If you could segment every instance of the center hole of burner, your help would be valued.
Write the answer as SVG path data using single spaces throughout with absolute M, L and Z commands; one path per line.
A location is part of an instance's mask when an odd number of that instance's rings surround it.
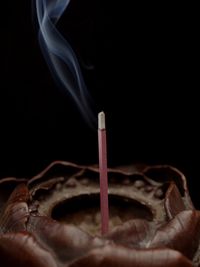
M 81 195 L 73 197 L 62 202 L 58 204 L 53 208 L 52 213 L 52 218 L 58 221 L 63 222 L 68 224 L 72 224 L 77 226 L 83 230 L 88 232 L 91 234 L 100 234 L 101 224 L 100 205 L 100 201 L 99 194 L 91 194 L 89 195 Z M 148 207 L 133 199 L 116 195 L 109 195 L 109 212 L 110 216 L 109 221 L 109 228 L 110 230 L 114 227 L 123 223 L 129 220 L 136 219 L 136 218 L 145 219 L 150 221 L 153 219 L 153 215 L 151 211 Z

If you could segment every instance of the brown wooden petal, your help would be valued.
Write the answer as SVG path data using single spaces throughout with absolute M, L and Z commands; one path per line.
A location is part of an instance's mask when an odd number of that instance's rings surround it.
M 29 214 L 27 202 L 29 195 L 28 190 L 25 184 L 19 184 L 12 193 L 9 199 L 1 213 L 0 220 L 0 233 L 14 232 L 27 230 L 26 229 L 26 223 L 28 219 Z
M 59 262 L 65 263 L 75 258 L 81 257 L 93 247 L 103 245 L 104 241 L 98 238 L 94 239 L 88 234 L 82 231 L 78 228 L 72 225 L 67 225 L 59 223 L 55 221 L 50 218 L 41 216 L 30 216 L 30 217 L 27 229 L 29 232 L 33 233 L 37 240 L 45 246 L 48 250 L 52 250 L 56 256 Z
M 107 238 L 113 241 L 117 244 L 120 244 L 126 246 L 130 248 L 144 248 L 149 242 L 155 232 L 155 227 L 153 223 L 146 220 L 134 219 L 136 220 L 129 221 L 117 227 L 110 232 L 106 237 Z
M 175 183 L 171 183 L 169 189 L 167 190 L 166 197 L 164 203 L 167 215 L 168 215 L 169 219 L 170 219 L 174 218 L 177 214 L 187 209 L 186 205 L 185 205 L 180 193 Z
M 35 240 L 29 233 L 11 233 L 0 236 L 0 266 L 5 267 L 15 267 L 13 266 L 22 267 L 58 267 L 54 259 L 50 253 L 41 247 L 39 245 Z
M 157 165 L 153 166 L 149 166 L 144 169 L 143 173 L 148 177 L 151 179 L 158 181 L 161 181 L 162 183 L 169 182 L 174 182 L 179 190 L 180 194 L 184 197 L 185 207 L 186 205 L 187 209 L 194 209 L 194 207 L 190 197 L 187 185 L 187 181 L 186 178 L 183 173 L 182 173 L 177 169 L 171 166 L 167 165 Z
M 193 265 L 191 261 L 190 261 L 180 253 L 178 251 L 167 249 L 160 249 L 140 250 L 136 250 L 126 249 L 122 247 L 116 247 L 111 245 L 107 245 L 102 248 L 99 248 L 92 251 L 85 257 L 69 265 L 69 267 L 164 267 L 162 266 L 169 267 L 192 267 Z
M 180 213 L 172 220 L 164 226 L 158 229 L 151 243 L 150 247 L 166 247 L 171 248 L 177 250 L 181 252 L 188 257 L 192 258 L 196 250 L 199 245 L 200 229 L 200 216 L 199 212 L 190 210 L 188 211 L 184 211 Z

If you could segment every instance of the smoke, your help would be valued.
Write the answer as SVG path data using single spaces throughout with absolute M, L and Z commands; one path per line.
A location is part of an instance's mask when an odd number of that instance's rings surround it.
M 55 79 L 59 85 L 59 87 L 64 89 L 64 92 L 68 92 L 70 94 L 77 105 L 82 115 L 90 126 L 94 126 L 96 123 L 96 119 L 91 108 L 91 102 L 87 87 L 86 87 L 81 71 L 77 58 L 73 50 L 70 45 L 67 41 L 61 34 L 56 27 L 56 25 L 62 15 L 68 6 L 71 0 L 34 0 L 34 11 L 36 15 L 38 21 L 39 27 L 38 37 L 40 46 L 45 59 L 52 74 Z

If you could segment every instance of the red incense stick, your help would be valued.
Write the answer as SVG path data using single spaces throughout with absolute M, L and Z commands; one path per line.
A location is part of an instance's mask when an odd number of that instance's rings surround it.
M 101 217 L 101 229 L 102 235 L 106 234 L 108 231 L 109 221 L 109 217 L 108 196 L 108 187 L 107 166 L 107 150 L 106 137 L 105 116 L 104 112 L 100 112 L 98 115 L 98 134 L 99 154 L 99 162 L 100 182 L 100 197 Z

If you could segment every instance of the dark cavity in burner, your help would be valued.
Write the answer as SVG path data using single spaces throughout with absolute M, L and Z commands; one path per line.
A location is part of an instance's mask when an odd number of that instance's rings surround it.
M 90 233 L 95 234 L 100 232 L 101 217 L 100 216 L 100 201 L 99 194 L 94 194 L 86 195 L 76 196 L 66 200 L 56 205 L 53 209 L 52 214 L 52 218 L 58 221 L 69 224 L 73 224 Z M 116 195 L 109 195 L 109 207 L 110 217 L 109 224 L 110 230 L 114 227 L 123 223 L 130 220 L 138 218 L 145 219 L 149 221 L 153 220 L 153 215 L 150 209 L 136 200 L 129 198 Z

